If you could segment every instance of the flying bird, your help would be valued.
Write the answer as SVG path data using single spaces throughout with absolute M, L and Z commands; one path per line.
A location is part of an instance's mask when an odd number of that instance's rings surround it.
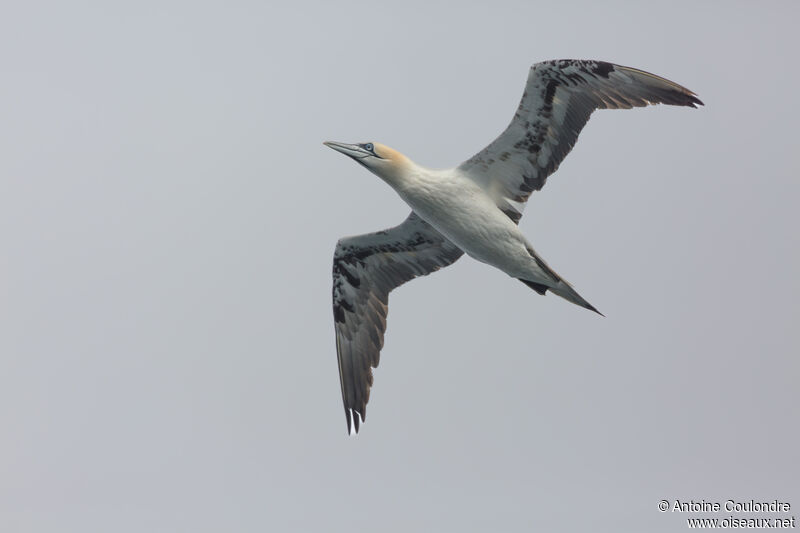
M 327 141 L 323 144 L 350 157 L 390 185 L 413 210 L 399 226 L 373 233 L 339 239 L 333 259 L 333 305 L 339 373 L 348 432 L 357 431 L 365 416 L 373 375 L 384 341 L 389 291 L 416 277 L 426 275 L 456 262 L 464 253 L 499 269 L 542 295 L 549 291 L 581 307 L 600 313 L 540 257 L 517 226 L 530 193 L 540 190 L 574 145 L 592 112 L 597 109 L 626 109 L 660 103 L 694 108 L 703 104 L 692 91 L 666 79 L 638 69 L 592 60 L 552 60 L 532 65 L 519 107 L 507 128 L 491 144 L 455 168 L 440 170 L 426 169 L 394 149 L 376 142 L 353 144 Z

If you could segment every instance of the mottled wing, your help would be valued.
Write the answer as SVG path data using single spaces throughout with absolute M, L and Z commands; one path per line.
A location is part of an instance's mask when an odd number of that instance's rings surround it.
M 636 69 L 598 61 L 574 60 L 555 60 L 535 64 L 531 68 L 524 93 L 517 112 L 507 129 L 492 143 L 459 167 L 494 196 L 500 209 L 516 222 L 520 219 L 524 205 L 531 193 L 542 188 L 548 176 L 553 173 L 575 144 L 580 132 L 595 109 L 625 109 L 659 103 L 693 107 L 702 103 L 693 92 L 664 78 Z
M 371 386 L 373 382 L 372 368 L 377 367 L 384 337 L 388 307 L 388 295 L 391 290 L 416 277 L 426 275 L 453 263 L 464 253 L 413 212 L 402 224 L 387 230 L 342 239 L 338 242 L 333 261 L 333 310 L 335 323 L 337 352 L 341 386 L 349 434 L 352 423 L 358 433 L 360 421 L 364 419 Z

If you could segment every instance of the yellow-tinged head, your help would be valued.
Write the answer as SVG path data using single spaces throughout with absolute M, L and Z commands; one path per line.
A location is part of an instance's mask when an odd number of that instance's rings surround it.
M 324 142 L 325 145 L 350 157 L 363 166 L 392 185 L 397 184 L 410 169 L 412 165 L 411 161 L 403 154 L 383 144 L 370 142 L 355 144 L 351 144 L 336 142 Z

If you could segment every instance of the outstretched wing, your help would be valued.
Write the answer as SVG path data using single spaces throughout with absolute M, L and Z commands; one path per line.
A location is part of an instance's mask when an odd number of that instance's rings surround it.
M 413 212 L 402 224 L 387 230 L 341 239 L 337 244 L 333 264 L 333 307 L 336 335 L 336 343 L 341 386 L 349 434 L 353 423 L 357 433 L 361 422 L 365 417 L 366 406 L 373 381 L 372 368 L 377 367 L 383 342 L 388 307 L 388 295 L 391 290 L 416 277 L 426 275 L 455 262 L 463 252 Z
M 499 206 L 513 221 L 518 222 L 526 201 L 532 192 L 543 187 L 548 176 L 553 173 L 572 148 L 594 109 L 626 109 L 660 103 L 693 107 L 702 103 L 693 92 L 675 83 L 645 71 L 598 61 L 576 60 L 554 60 L 535 64 L 531 68 L 524 93 L 517 112 L 507 129 L 493 142 L 459 167 L 494 196 Z

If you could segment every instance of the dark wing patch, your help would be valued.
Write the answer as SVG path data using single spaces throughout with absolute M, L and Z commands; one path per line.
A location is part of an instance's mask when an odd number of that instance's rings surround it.
M 541 189 L 575 144 L 579 134 L 595 109 L 625 109 L 661 103 L 671 105 L 694 107 L 703 104 L 693 92 L 668 80 L 644 71 L 599 61 L 573 60 L 553 60 L 533 65 L 519 107 L 507 129 L 492 143 L 459 167 L 494 196 L 500 209 L 518 224 L 524 204 L 532 192 Z
M 402 224 L 388 230 L 342 239 L 337 243 L 333 264 L 333 311 L 336 334 L 336 345 L 342 394 L 349 433 L 353 425 L 357 433 L 366 413 L 366 406 L 373 381 L 372 368 L 378 367 L 380 351 L 383 346 L 388 308 L 388 296 L 391 290 L 416 277 L 426 275 L 451 264 L 464 254 L 461 250 L 412 212 Z

